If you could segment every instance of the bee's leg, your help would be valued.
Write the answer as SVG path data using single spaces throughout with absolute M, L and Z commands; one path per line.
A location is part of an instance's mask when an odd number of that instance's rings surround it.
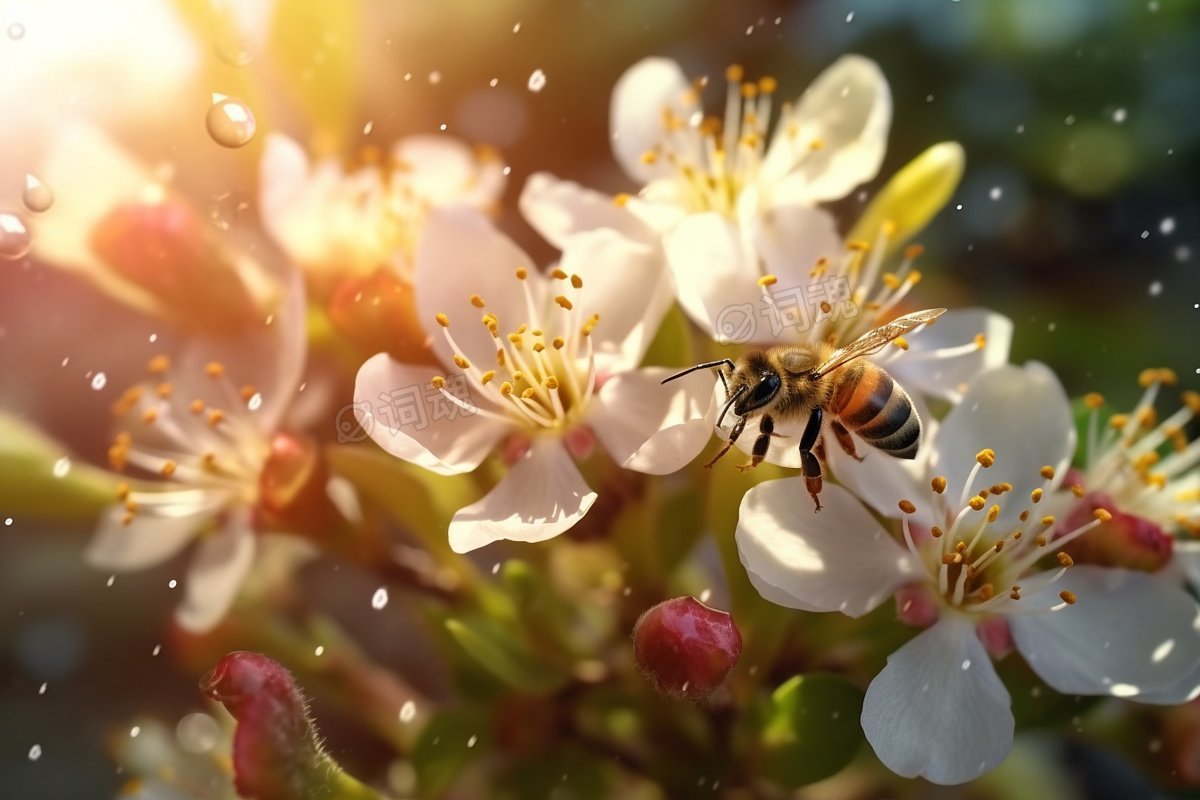
M 768 451 L 771 438 L 774 433 L 774 421 L 769 415 L 765 414 L 760 418 L 759 433 L 753 446 L 751 460 L 743 464 L 737 465 L 738 469 L 744 472 L 757 466 L 763 461 Z
M 860 462 L 865 458 L 857 454 L 855 444 L 848 430 L 837 419 L 831 420 L 831 427 L 838 443 L 846 454 Z
M 815 503 L 815 510 L 819 511 L 822 507 L 819 500 L 819 494 L 822 488 L 822 472 L 820 462 L 812 451 L 820 436 L 824 411 L 818 406 L 812 412 L 803 432 L 799 446 L 800 459 L 807 490 Z
M 746 423 L 746 417 L 743 416 L 738 418 L 730 432 L 730 437 L 728 441 L 724 446 L 709 462 L 705 464 L 705 468 L 711 468 L 734 444 L 743 431 Z

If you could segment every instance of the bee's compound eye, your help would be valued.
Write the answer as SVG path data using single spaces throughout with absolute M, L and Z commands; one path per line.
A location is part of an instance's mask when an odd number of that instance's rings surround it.
M 776 394 L 780 387 L 781 380 L 777 373 L 770 372 L 763 372 L 759 382 L 753 389 L 747 401 L 747 407 L 756 408 L 766 403 Z

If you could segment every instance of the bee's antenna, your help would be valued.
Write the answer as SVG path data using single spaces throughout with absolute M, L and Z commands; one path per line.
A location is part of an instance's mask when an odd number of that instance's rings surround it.
M 719 360 L 698 364 L 684 370 L 668 377 L 660 382 L 664 384 L 702 369 L 706 369 L 718 367 L 724 365 L 728 366 L 731 371 L 735 369 L 735 365 L 730 359 L 725 358 Z M 723 379 L 723 374 L 719 373 Z
M 721 427 L 724 418 L 726 414 L 737 399 L 743 393 L 749 388 L 747 384 L 742 384 L 735 390 L 725 403 L 719 416 L 717 422 L 717 428 Z

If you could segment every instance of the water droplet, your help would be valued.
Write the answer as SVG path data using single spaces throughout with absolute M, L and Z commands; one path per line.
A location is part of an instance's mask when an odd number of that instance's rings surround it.
M 8 212 L 0 212 L 0 259 L 11 260 L 17 260 L 24 257 L 32 247 L 32 237 L 22 220 L 15 214 Z
M 545 87 L 547 80 L 545 73 L 540 68 L 534 70 L 531 74 L 528 80 L 528 89 L 533 92 L 539 92 Z
M 446 131 L 447 129 L 447 125 L 446 123 L 442 123 L 438 128 L 442 131 Z
M 369 121 L 365 123 L 362 131 L 364 135 L 369 135 L 373 129 L 373 121 Z
M 440 71 L 434 70 L 429 73 L 428 78 L 428 82 L 432 85 L 436 85 L 440 83 L 442 78 Z
M 39 696 L 46 693 L 48 687 L 48 683 L 43 682 L 38 691 Z
M 130 738 L 136 738 L 140 733 L 140 726 L 133 726 L 130 731 Z
M 492 565 L 491 572 L 492 575 L 497 575 L 501 567 L 501 562 L 496 562 Z
M 71 462 L 69 458 L 65 456 L 58 459 L 55 463 L 52 471 L 55 478 L 64 478 L 69 474 L 71 467 Z
M 991 188 L 989 192 L 989 196 L 991 200 L 995 201 L 1000 199 L 1003 195 L 1003 191 L 1001 187 L 997 186 Z
M 53 205 L 54 199 L 53 193 L 42 181 L 32 174 L 26 174 L 25 179 L 25 188 L 22 195 L 22 201 L 26 208 L 33 212 L 45 212 Z
M 477 743 L 478 739 L 477 735 L 471 735 L 467 741 L 467 748 L 470 749 L 474 748 Z
M 1164 235 L 1170 235 L 1175 230 L 1176 224 L 1174 217 L 1167 217 L 1160 221 L 1159 227 L 1160 233 Z
M 28 753 L 28 757 L 30 761 L 36 761 L 42 756 L 42 747 L 38 744 L 34 744 L 30 749 Z
M 854 18 L 854 11 L 851 11 L 846 14 L 845 21 L 847 23 L 851 23 Z
M 1150 0 L 1147 6 L 1149 13 L 1156 13 L 1159 11 L 1160 7 L 1158 0 Z
M 168 588 L 172 589 L 176 588 L 178 584 L 176 579 L 170 579 L 168 583 Z
M 91 388 L 96 391 L 102 390 L 105 386 L 107 382 L 107 378 L 105 372 L 98 372 L 92 377 L 91 384 Z
M 7 34 L 10 39 L 16 41 L 22 39 L 25 34 L 26 30 L 24 25 L 20 23 L 12 23 L 7 30 Z
M 176 736 L 182 748 L 188 752 L 195 754 L 203 754 L 212 750 L 217 744 L 220 738 L 220 729 L 216 720 L 208 714 L 200 712 L 195 712 L 187 715 L 180 719 L 176 729 Z
M 512 27 L 512 32 L 515 34 L 519 32 L 521 28 L 521 24 L 522 23 L 518 22 Z
M 507 176 L 511 174 L 511 166 L 506 166 L 503 168 L 502 173 L 503 175 Z
M 1074 124 L 1076 120 L 1075 115 L 1067 115 L 1064 120 L 1064 125 L 1070 126 Z
M 263 401 L 261 393 L 256 392 L 248 399 L 247 406 L 250 411 L 257 411 L 261 408 Z
M 1150 230 L 1144 230 L 1140 235 L 1141 240 L 1142 239 L 1148 239 L 1150 234 Z
M 157 340 L 157 333 L 153 333 L 149 335 L 148 340 L 151 343 L 155 343 Z
M 712 594 L 711 589 L 705 588 L 700 594 L 698 599 L 703 603 L 707 603 L 710 598 Z
M 256 130 L 256 121 L 253 113 L 245 104 L 234 98 L 215 93 L 212 96 L 213 103 L 206 114 L 206 127 L 211 138 L 219 145 L 230 148 L 242 147 L 252 140 Z
M 971 659 L 964 659 L 962 662 L 961 667 L 964 671 L 970 668 L 971 664 Z
M 489 86 L 493 88 L 497 86 L 499 82 L 498 78 L 492 78 L 489 82 Z
M 162 644 L 157 644 L 152 650 L 152 657 L 156 657 L 161 654 L 162 650 Z
M 935 98 L 935 94 L 928 94 L 925 98 L 926 103 L 930 103 L 934 102 Z
M 110 575 L 106 582 L 106 587 L 112 587 L 115 582 L 115 575 Z
M 383 587 L 377 589 L 372 597 L 371 604 L 375 610 L 381 610 L 386 607 L 389 601 L 389 597 L 387 589 Z
M 1016 134 L 1023 134 L 1025 130 L 1025 124 L 1018 124 L 1015 129 Z
M 1163 285 L 1161 281 L 1154 281 L 1149 285 L 1148 290 L 1150 296 L 1156 297 L 1162 294 L 1163 289 Z
M 1127 119 L 1127 110 L 1123 107 L 1117 107 L 1112 114 L 1112 119 L 1114 123 L 1121 124 Z
M 324 654 L 325 650 L 324 646 L 318 645 L 314 650 L 314 655 L 318 657 L 322 656 Z
M 408 699 L 402 706 L 399 712 L 399 718 L 400 722 L 405 723 L 411 722 L 415 718 L 416 710 L 415 703 Z
M 13 518 L 9 517 L 8 516 L 5 520 L 5 525 L 10 527 L 13 523 Z

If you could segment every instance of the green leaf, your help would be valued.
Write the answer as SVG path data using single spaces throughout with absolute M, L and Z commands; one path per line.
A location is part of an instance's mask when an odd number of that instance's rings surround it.
M 483 713 L 467 708 L 441 710 L 433 716 L 422 732 L 413 751 L 412 762 L 416 772 L 421 797 L 440 797 L 451 787 L 470 761 L 489 747 L 490 727 Z
M 761 772 L 774 781 L 790 788 L 800 787 L 836 774 L 854 758 L 863 739 L 860 723 L 863 692 L 844 678 L 829 674 L 798 675 L 782 685 L 773 693 L 760 736 Z
M 537 694 L 553 692 L 566 684 L 567 676 L 542 660 L 517 629 L 482 616 L 470 616 L 445 620 L 445 627 L 457 644 L 480 666 L 512 688 L 522 691 Z
M 73 463 L 62 477 L 55 477 L 56 464 L 67 455 L 65 448 L 23 420 L 7 414 L 0 414 L 0 505 L 9 516 L 25 515 L 54 520 L 93 520 L 104 508 L 116 503 L 118 476 L 85 464 Z
M 543 752 L 516 760 L 507 767 L 497 786 L 499 796 L 513 800 L 524 800 L 528 798 L 559 798 L 563 800 L 601 800 L 615 796 L 612 790 L 611 767 L 601 756 L 568 746 L 561 746 L 548 753 Z

